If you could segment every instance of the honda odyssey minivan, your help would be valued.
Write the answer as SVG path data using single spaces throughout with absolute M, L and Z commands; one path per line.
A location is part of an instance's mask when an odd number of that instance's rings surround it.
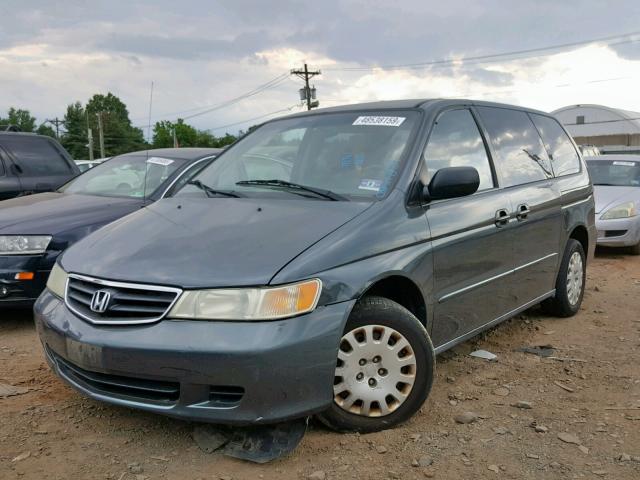
M 543 112 L 492 103 L 460 100 L 404 100 L 338 107 L 294 115 L 267 122 L 228 149 L 171 198 L 163 199 L 86 237 L 62 254 L 35 306 L 37 327 L 50 365 L 71 386 L 95 399 L 187 419 L 230 424 L 262 424 L 317 414 L 322 421 L 336 430 L 369 432 L 404 422 L 420 408 L 433 386 L 435 355 L 540 302 L 553 315 L 568 317 L 578 312 L 584 292 L 586 263 L 595 248 L 594 203 L 589 175 L 573 141 L 555 118 Z

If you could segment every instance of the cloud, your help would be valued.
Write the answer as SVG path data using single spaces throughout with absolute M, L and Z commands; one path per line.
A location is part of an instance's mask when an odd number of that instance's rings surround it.
M 224 0 L 216 2 L 205 0 L 143 0 L 102 2 L 33 0 L 4 9 L 0 18 L 0 112 L 12 105 L 28 108 L 40 118 L 62 115 L 68 103 L 87 100 L 93 93 L 111 91 L 127 103 L 135 125 L 147 123 L 150 83 L 154 82 L 153 118 L 158 119 L 193 113 L 245 93 L 306 61 L 324 72 L 314 80 L 322 106 L 380 99 L 461 96 L 519 103 L 548 110 L 570 103 L 605 103 L 640 111 L 636 85 L 640 74 L 640 42 L 611 46 L 590 46 L 531 59 L 467 65 L 451 64 L 426 68 L 395 70 L 375 69 L 351 72 L 336 68 L 406 64 L 526 49 L 634 31 L 640 14 L 640 2 L 633 0 L 581 0 L 580 5 L 552 0 L 529 2 L 490 0 L 485 2 L 416 0 L 393 2 L 378 0 L 328 0 L 313 3 L 296 0 Z M 291 77 L 260 94 L 226 108 L 192 119 L 198 128 L 210 128 L 252 118 L 293 105 L 298 99 L 299 80 Z

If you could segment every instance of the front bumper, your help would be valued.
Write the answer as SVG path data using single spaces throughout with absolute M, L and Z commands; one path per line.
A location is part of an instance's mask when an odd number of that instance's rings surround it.
M 74 388 L 97 400 L 191 420 L 242 425 L 276 422 L 308 415 L 326 409 L 333 400 L 333 381 L 338 345 L 348 316 L 354 303 L 350 301 L 318 308 L 309 314 L 286 320 L 263 322 L 219 322 L 164 320 L 150 325 L 126 326 L 96 326 L 81 320 L 68 310 L 62 300 L 45 290 L 34 306 L 36 325 L 49 363 L 56 373 Z
M 0 256 L 0 309 L 5 308 L 32 306 L 35 301 L 44 289 L 52 266 L 57 255 L 50 257 L 50 254 L 43 255 L 30 255 Z M 31 280 L 15 280 L 16 274 L 21 272 L 33 272 L 35 277 Z M 4 296 L 1 292 L 7 292 Z
M 640 242 L 640 216 L 637 216 L 628 218 L 609 220 L 596 219 L 596 226 L 598 234 L 597 243 L 598 246 L 616 247 L 626 247 L 635 245 Z

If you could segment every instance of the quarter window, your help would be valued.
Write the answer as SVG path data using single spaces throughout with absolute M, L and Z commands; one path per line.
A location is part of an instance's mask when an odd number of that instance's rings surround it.
M 539 131 L 547 150 L 551 157 L 554 172 L 556 176 L 561 176 L 576 173 L 580 171 L 580 161 L 577 152 L 567 134 L 555 119 L 541 115 L 535 114 L 530 115 L 536 127 Z
M 529 183 L 554 177 L 549 158 L 538 133 L 527 113 L 518 110 L 490 107 L 477 107 L 491 138 L 491 141 L 497 156 L 496 163 L 505 187 Z
M 428 175 L 425 184 L 441 168 L 460 166 L 468 166 L 473 167 L 478 171 L 480 178 L 479 190 L 494 188 L 493 176 L 485 145 L 476 123 L 470 111 L 465 109 L 447 111 L 438 118 L 434 126 L 424 153 Z
M 71 169 L 66 160 L 52 142 L 46 138 L 24 135 L 9 135 L 2 139 L 2 143 L 14 156 L 17 162 L 23 170 L 25 176 L 60 175 L 65 175 L 70 173 Z

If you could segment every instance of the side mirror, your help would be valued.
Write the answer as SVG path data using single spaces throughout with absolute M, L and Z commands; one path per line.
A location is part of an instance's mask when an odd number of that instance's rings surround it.
M 478 171 L 473 167 L 468 167 L 451 167 L 443 168 L 437 171 L 432 178 L 429 184 L 424 190 L 423 194 L 426 200 L 455 198 L 470 195 L 476 192 L 479 188 L 480 180 Z

